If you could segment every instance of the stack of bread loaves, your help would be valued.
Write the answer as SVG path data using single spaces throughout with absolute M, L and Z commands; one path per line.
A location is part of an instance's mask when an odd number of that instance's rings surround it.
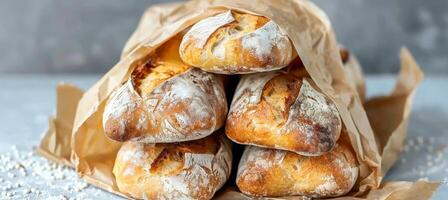
M 180 35 L 173 38 L 160 47 L 156 52 L 138 64 L 127 82 L 115 91 L 107 103 L 103 115 L 103 125 L 106 135 L 113 140 L 124 142 L 117 155 L 113 170 L 119 190 L 135 198 L 156 199 L 210 199 L 218 189 L 222 187 L 230 175 L 232 159 L 232 155 L 230 142 L 219 130 L 224 124 L 227 112 L 227 104 L 222 76 L 206 72 L 182 63 L 178 55 L 179 44 L 182 38 Z
M 232 157 L 231 146 L 219 129 L 225 125 L 225 134 L 234 142 L 247 145 L 238 166 L 236 184 L 243 193 L 253 196 L 280 196 L 301 195 L 313 197 L 331 197 L 343 195 L 350 191 L 358 178 L 358 163 L 335 104 L 317 87 L 306 71 L 289 38 L 276 23 L 265 17 L 228 10 L 214 16 L 203 19 L 168 41 L 148 57 L 136 65 L 128 81 L 115 91 L 107 103 L 103 115 L 103 126 L 108 137 L 124 143 L 118 153 L 113 171 L 119 190 L 136 198 L 163 199 L 210 199 L 229 177 Z M 228 115 L 224 80 L 229 77 L 222 74 L 243 74 L 233 95 Z M 348 55 L 344 50 L 341 55 L 344 63 Z

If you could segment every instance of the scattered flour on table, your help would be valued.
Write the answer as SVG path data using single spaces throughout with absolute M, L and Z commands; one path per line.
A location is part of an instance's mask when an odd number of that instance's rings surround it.
M 434 136 L 414 136 L 408 138 L 404 146 L 403 153 L 398 161 L 397 160 L 396 168 L 400 169 L 405 168 L 408 170 L 403 170 L 406 176 L 406 178 L 416 178 L 434 180 L 442 181 L 446 179 L 448 180 L 448 149 L 443 140 L 439 145 Z M 407 168 L 411 165 L 410 169 Z M 405 159 L 407 158 L 413 158 L 411 159 Z
M 115 196 L 89 185 L 78 177 L 74 169 L 51 162 L 33 152 L 29 149 L 25 150 L 19 150 L 13 145 L 9 151 L 0 153 L 0 199 L 23 199 L 28 200 L 36 199 L 61 200 L 102 199 L 110 199 Z

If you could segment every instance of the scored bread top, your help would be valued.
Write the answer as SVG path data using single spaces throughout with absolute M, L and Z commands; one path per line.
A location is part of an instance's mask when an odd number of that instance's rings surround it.
M 220 146 L 220 144 L 217 137 L 212 136 L 201 139 L 186 142 L 172 143 L 164 143 L 148 144 L 136 142 L 129 142 L 124 144 L 120 150 L 117 159 L 121 159 L 116 162 L 126 162 L 125 165 L 129 165 L 129 171 L 125 171 L 123 175 L 132 175 L 139 172 L 130 170 L 134 168 L 143 171 L 148 170 L 148 172 L 155 175 L 167 175 L 174 176 L 180 173 L 184 166 L 185 162 L 185 153 L 204 154 L 208 154 L 215 155 Z
M 145 62 L 137 66 L 126 83 L 112 93 L 106 104 L 103 114 L 103 127 L 107 136 L 113 140 L 122 141 L 132 140 L 136 141 L 161 143 L 187 141 L 202 138 L 209 135 L 221 127 L 224 123 L 227 112 L 227 105 L 224 88 L 224 84 L 222 76 L 210 73 L 188 66 L 181 61 L 178 54 L 178 47 L 182 36 L 176 36 L 168 41 L 156 50 Z
M 140 95 L 145 96 L 151 93 L 155 88 L 168 79 L 176 75 L 184 72 L 190 68 L 187 64 L 183 63 L 178 54 L 180 41 L 181 43 L 182 36 L 179 34 L 174 37 L 166 42 L 153 53 L 150 57 L 145 63 L 135 68 L 131 76 L 134 85 Z
M 238 73 L 251 73 L 265 71 L 270 71 L 284 67 L 296 56 L 289 38 L 283 32 L 276 23 L 265 17 L 249 14 L 241 13 L 229 10 L 229 11 L 204 19 L 195 24 L 191 28 L 184 36 L 180 48 L 180 56 L 184 62 L 202 69 L 208 71 L 227 74 Z
M 335 105 L 331 100 L 318 90 L 303 68 L 295 66 L 291 66 L 291 68 L 276 72 L 269 72 L 257 74 L 246 75 L 241 79 L 234 95 L 226 124 L 226 133 L 229 138 L 238 143 L 293 151 L 303 155 L 320 155 L 331 150 L 339 137 L 342 123 Z
M 345 132 L 335 148 L 328 153 L 320 156 L 309 157 L 282 150 L 268 149 L 252 146 L 246 147 L 245 151 L 239 163 L 236 182 L 241 191 L 247 194 L 255 196 L 277 196 L 304 195 L 310 197 L 322 198 L 338 196 L 342 195 L 350 191 L 358 178 L 359 170 L 354 151 L 351 147 Z
M 222 135 L 215 135 L 198 140 L 179 143 L 161 144 L 147 144 L 136 142 L 125 142 L 117 155 L 113 171 L 120 190 L 128 193 L 135 198 L 164 199 L 210 199 L 213 195 L 226 181 L 230 174 L 232 158 L 230 144 Z

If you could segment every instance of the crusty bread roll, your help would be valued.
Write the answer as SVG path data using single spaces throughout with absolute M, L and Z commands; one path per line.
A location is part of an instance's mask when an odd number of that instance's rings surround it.
M 236 182 L 238 187 L 243 193 L 254 196 L 268 196 L 273 197 L 295 195 L 299 195 L 320 198 L 340 196 L 349 192 L 357 180 L 358 174 L 357 162 L 353 151 L 347 142 L 338 141 L 337 145 L 331 152 L 317 157 L 307 157 L 287 151 L 263 148 L 254 146 L 247 146 L 239 164 Z
M 134 198 L 159 199 L 211 199 L 216 191 L 224 185 L 230 175 L 232 163 L 232 155 L 230 143 L 223 135 L 214 135 L 198 140 L 179 143 L 161 144 L 148 144 L 137 142 L 125 142 L 118 153 L 113 170 L 119 190 L 124 193 L 128 194 Z
M 334 103 L 316 88 L 312 80 L 306 76 L 306 71 L 302 68 L 295 66 L 281 71 L 244 75 L 240 81 L 235 92 L 226 123 L 226 134 L 232 140 L 238 143 L 292 151 L 302 155 L 315 156 L 328 152 L 334 147 L 336 142 L 339 137 L 342 123 L 338 112 Z
M 206 71 L 225 74 L 237 74 L 270 71 L 287 66 L 296 55 L 295 51 L 287 35 L 281 30 L 277 24 L 266 17 L 240 13 L 228 10 L 229 11 L 204 19 L 195 24 L 191 28 L 184 36 L 180 48 L 180 56 L 185 63 L 198 67 Z
M 122 141 L 130 140 L 153 143 L 177 142 L 198 139 L 208 136 L 223 125 L 227 114 L 227 105 L 222 76 L 205 72 L 182 63 L 178 55 L 178 48 L 181 38 L 177 36 L 162 46 L 144 63 L 136 68 L 127 82 L 113 93 L 107 102 L 103 114 L 103 127 L 107 136 L 113 140 Z

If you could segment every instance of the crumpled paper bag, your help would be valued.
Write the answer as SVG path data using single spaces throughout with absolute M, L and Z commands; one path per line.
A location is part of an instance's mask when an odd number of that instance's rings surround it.
M 115 157 L 121 143 L 107 139 L 103 132 L 102 123 L 102 114 L 105 102 L 113 90 L 119 87 L 130 75 L 133 69 L 161 44 L 201 19 L 229 9 L 266 16 L 276 22 L 289 36 L 306 69 L 318 87 L 335 102 L 342 119 L 347 129 L 360 166 L 360 175 L 354 189 L 346 196 L 337 199 L 354 199 L 358 198 L 379 199 L 403 199 L 417 194 L 424 198 L 429 198 L 437 187 L 439 183 L 420 182 L 397 182 L 381 183 L 384 175 L 397 159 L 402 148 L 414 93 L 423 76 L 420 68 L 406 48 L 401 51 L 402 69 L 398 77 L 395 89 L 389 96 L 374 98 L 363 103 L 352 81 L 347 75 L 340 58 L 339 50 L 332 27 L 325 13 L 308 0 L 286 0 L 280 1 L 258 0 L 254 1 L 248 0 L 241 1 L 233 0 L 196 0 L 187 2 L 156 5 L 146 10 L 139 25 L 124 47 L 120 61 L 95 84 L 79 98 L 82 92 L 72 87 L 59 86 L 58 91 L 58 115 L 50 120 L 49 128 L 38 149 L 41 154 L 50 159 L 74 167 L 80 176 L 93 185 L 125 197 L 126 195 L 119 192 L 112 172 Z M 243 199 L 248 197 L 231 187 L 223 189 L 216 197 L 220 199 Z M 301 199 L 301 197 L 285 197 L 276 199 Z M 66 99 L 62 96 L 74 96 Z

